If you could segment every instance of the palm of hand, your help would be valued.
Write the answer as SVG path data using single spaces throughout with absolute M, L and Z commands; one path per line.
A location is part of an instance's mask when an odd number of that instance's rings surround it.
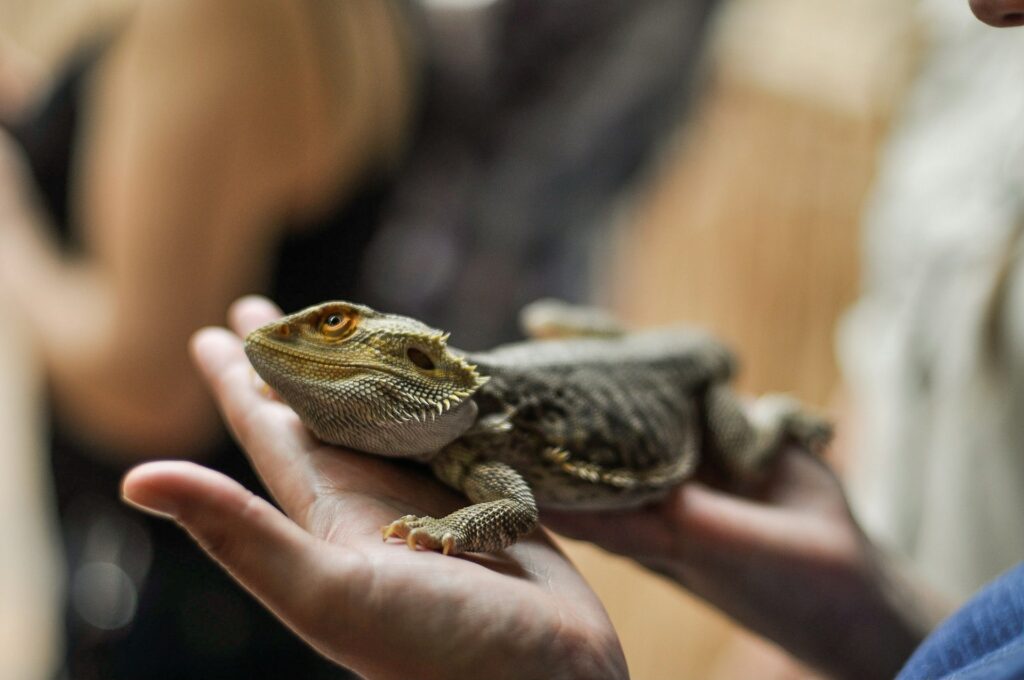
M 367 666 L 403 657 L 418 663 L 432 658 L 444 675 L 453 674 L 457 664 L 466 663 L 465 672 L 472 672 L 481 656 L 504 666 L 520 678 L 525 658 L 543 675 L 560 665 L 574 647 L 601 637 L 613 646 L 608 656 L 615 657 L 617 642 L 599 602 L 578 573 L 545 535 L 539 533 L 496 555 L 473 555 L 456 560 L 431 551 L 409 551 L 402 543 L 380 540 L 380 527 L 405 514 L 443 516 L 466 502 L 437 482 L 423 469 L 341 450 L 314 442 L 291 409 L 279 402 L 267 400 L 260 441 L 272 441 L 275 448 L 302 453 L 290 462 L 287 470 L 275 469 L 263 475 L 273 493 L 287 494 L 292 509 L 284 508 L 309 533 L 327 542 L 322 555 L 338 569 L 322 600 L 328 610 L 312 617 L 324 646 L 351 634 L 352 621 L 359 620 L 366 626 L 358 635 L 371 645 L 365 649 Z M 366 583 L 349 614 L 337 611 L 335 603 L 353 599 L 352 579 Z M 540 650 L 551 656 L 541 659 Z
M 195 353 L 227 420 L 266 485 L 291 521 L 228 479 L 188 463 L 160 463 L 136 469 L 125 482 L 126 496 L 138 504 L 168 511 L 191 532 L 209 552 L 301 636 L 327 656 L 370 677 L 472 677 L 486 669 L 488 677 L 625 677 L 625 665 L 617 639 L 600 603 L 576 570 L 541 531 L 501 553 L 453 558 L 380 541 L 380 527 L 405 514 L 441 516 L 465 502 L 432 478 L 424 468 L 346 451 L 314 441 L 291 409 L 259 388 L 243 354 L 239 338 L 224 331 L 208 331 L 196 340 Z M 234 309 L 235 326 L 241 334 L 277 315 L 265 302 L 247 300 Z

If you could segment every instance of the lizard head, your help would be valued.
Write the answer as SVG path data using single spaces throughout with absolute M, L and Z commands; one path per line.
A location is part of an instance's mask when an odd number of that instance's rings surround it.
M 258 374 L 297 412 L 306 426 L 322 441 L 382 455 L 426 458 L 463 433 L 474 422 L 478 408 L 470 397 L 487 379 L 447 346 L 447 335 L 412 318 L 378 312 L 365 306 L 339 301 L 324 303 L 287 316 L 251 332 L 245 340 L 245 352 Z

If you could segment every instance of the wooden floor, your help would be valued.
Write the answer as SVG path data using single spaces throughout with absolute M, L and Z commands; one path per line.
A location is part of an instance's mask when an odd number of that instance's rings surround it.
M 642 325 L 684 320 L 707 326 L 730 342 L 743 358 L 742 389 L 751 392 L 785 390 L 818 405 L 827 405 L 839 381 L 833 357 L 833 324 L 856 293 L 859 215 L 884 130 L 885 106 L 870 92 L 853 107 L 841 96 L 816 98 L 815 92 L 848 92 L 842 82 L 816 88 L 808 80 L 849 77 L 863 88 L 878 65 L 864 61 L 848 73 L 800 76 L 796 89 L 742 64 L 746 42 L 736 32 L 767 7 L 799 17 L 821 17 L 828 7 L 855 6 L 860 20 L 809 25 L 810 45 L 829 42 L 827 31 L 843 30 L 846 41 L 863 39 L 865 47 L 847 46 L 860 59 L 877 42 L 878 22 L 891 21 L 884 0 L 865 0 L 851 5 L 840 0 L 736 0 L 730 4 L 743 10 L 726 17 L 719 41 L 726 45 L 695 119 L 622 226 L 601 287 L 623 318 Z M 36 678 L 58 643 L 52 610 L 54 583 L 51 544 L 46 541 L 47 497 L 41 491 L 38 415 L 26 410 L 24 396 L 39 384 L 26 359 L 25 341 L 0 335 L 0 463 L 8 473 L 0 476 L 0 678 Z M 738 633 L 726 620 L 671 584 L 589 546 L 567 543 L 567 550 L 603 599 L 623 640 L 633 679 L 748 677 L 789 677 L 801 674 L 766 646 Z M 51 64 L 58 56 L 68 31 L 44 29 L 54 8 L 80 22 L 93 22 L 92 7 L 118 8 L 129 0 L 0 0 L 0 28 Z M 764 50 L 794 49 L 792 35 L 786 32 L 776 43 L 758 46 Z M 891 69 L 892 49 L 878 62 Z M 799 31 L 787 17 L 786 31 Z

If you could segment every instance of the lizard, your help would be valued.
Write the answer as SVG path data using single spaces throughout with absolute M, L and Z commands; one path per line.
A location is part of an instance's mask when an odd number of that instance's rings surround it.
M 464 494 L 472 504 L 439 518 L 404 515 L 381 529 L 383 537 L 404 539 L 409 546 L 453 554 L 500 551 L 538 526 L 539 508 L 591 510 L 630 508 L 657 501 L 693 474 L 701 460 L 713 460 L 729 474 L 750 479 L 790 440 L 819 453 L 831 439 L 831 424 L 787 395 L 764 395 L 748 406 L 727 385 L 737 366 L 731 350 L 707 332 L 682 326 L 630 331 L 598 309 L 543 299 L 526 307 L 521 315 L 529 339 L 481 352 L 464 352 L 448 345 L 449 335 L 415 319 L 344 301 L 325 302 L 283 317 L 249 333 L 244 349 L 258 376 L 293 410 L 320 441 L 367 453 L 416 460 L 428 465 L 438 479 Z

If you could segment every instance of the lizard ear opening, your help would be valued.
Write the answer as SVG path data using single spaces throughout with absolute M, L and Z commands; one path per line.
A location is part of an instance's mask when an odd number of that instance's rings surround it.
M 407 350 L 406 355 L 409 360 L 415 365 L 421 369 L 429 371 L 435 369 L 435 363 L 426 353 L 419 349 L 414 347 L 412 347 Z

